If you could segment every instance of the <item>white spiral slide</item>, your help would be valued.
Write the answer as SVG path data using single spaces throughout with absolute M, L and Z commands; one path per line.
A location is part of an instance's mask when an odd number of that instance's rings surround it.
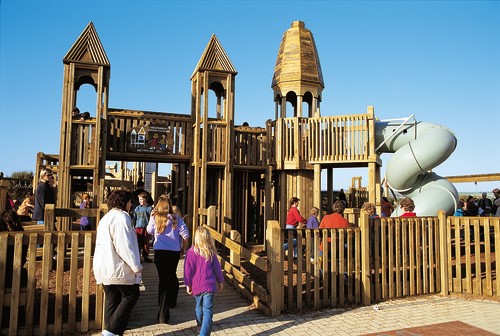
M 419 216 L 436 216 L 440 209 L 444 210 L 448 215 L 452 215 L 457 207 L 459 198 L 456 188 L 444 178 L 429 171 L 443 162 L 453 153 L 457 144 L 457 139 L 449 129 L 439 125 L 414 120 L 413 115 L 405 119 L 394 119 L 376 122 L 376 136 L 377 152 L 394 153 L 387 165 L 386 176 L 389 187 L 403 195 L 413 199 L 416 206 L 414 212 Z M 403 212 L 398 206 L 392 215 L 397 217 Z

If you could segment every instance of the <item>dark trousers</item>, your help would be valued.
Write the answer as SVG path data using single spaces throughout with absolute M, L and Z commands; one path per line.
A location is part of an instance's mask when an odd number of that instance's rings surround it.
M 104 329 L 115 334 L 122 335 L 126 328 L 131 312 L 139 297 L 140 293 L 138 284 L 133 285 L 104 285 L 105 299 L 104 324 L 105 325 Z
M 150 235 L 147 233 L 146 228 L 137 228 L 135 229 L 136 233 L 138 242 L 139 251 L 142 253 L 142 257 L 147 258 L 149 257 L 149 243 Z
M 176 306 L 177 298 L 179 290 L 179 283 L 176 272 L 180 257 L 180 251 L 159 250 L 155 250 L 154 260 L 157 270 L 159 279 L 158 298 L 159 311 L 158 316 L 159 323 L 164 323 L 168 322 L 170 316 L 169 313 L 169 307 L 172 308 Z

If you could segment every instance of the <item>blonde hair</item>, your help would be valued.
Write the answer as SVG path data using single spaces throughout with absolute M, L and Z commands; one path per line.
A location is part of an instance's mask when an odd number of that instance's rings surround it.
M 155 228 L 156 232 L 160 234 L 164 231 L 168 224 L 168 222 L 170 219 L 174 230 L 177 226 L 177 219 L 173 211 L 170 199 L 165 196 L 161 196 L 158 201 L 155 207 L 156 212 L 155 217 L 155 222 L 156 226 Z
M 371 216 L 375 215 L 376 211 L 376 208 L 374 204 L 369 202 L 365 202 L 362 207 L 362 211 L 363 210 Z
M 44 177 L 44 176 L 48 175 L 52 175 L 53 174 L 52 170 L 48 168 L 44 168 L 43 170 L 42 168 L 39 174 L 39 179 L 43 179 Z
M 312 209 L 311 207 L 309 214 L 312 215 L 317 216 L 319 213 L 319 209 L 317 207 L 313 207 Z
M 182 214 L 180 208 L 175 205 L 173 205 L 172 208 L 173 213 L 180 217 L 182 217 Z
M 208 229 L 204 227 L 198 227 L 195 233 L 194 242 L 194 253 L 203 257 L 207 262 L 212 260 L 213 256 L 217 254 L 217 251 L 215 246 L 214 241 Z

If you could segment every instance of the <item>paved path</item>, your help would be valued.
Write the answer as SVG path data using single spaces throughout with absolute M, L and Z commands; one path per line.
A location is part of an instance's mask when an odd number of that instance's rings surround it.
M 298 315 L 289 314 L 274 318 L 267 317 L 247 303 L 243 297 L 230 285 L 226 284 L 223 292 L 216 295 L 214 302 L 214 323 L 212 335 L 228 335 L 232 336 L 255 335 L 291 335 L 295 336 L 306 335 L 361 335 L 366 334 L 387 335 L 500 335 L 500 302 L 435 296 L 397 300 L 355 309 L 330 309 Z M 143 280 L 145 285 L 131 317 L 126 335 L 148 336 L 153 335 L 196 335 L 194 311 L 194 299 L 186 294 L 182 278 L 183 259 L 179 264 L 178 273 L 181 284 L 177 307 L 171 310 L 170 324 L 157 324 L 157 293 L 156 270 L 154 264 L 144 264 Z M 426 327 L 434 332 L 424 332 L 425 326 L 454 321 L 461 321 L 447 324 Z M 410 330 L 402 329 L 415 328 Z

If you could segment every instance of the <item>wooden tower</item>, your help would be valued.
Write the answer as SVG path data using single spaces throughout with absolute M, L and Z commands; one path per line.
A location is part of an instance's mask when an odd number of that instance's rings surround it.
M 58 207 L 67 208 L 73 207 L 71 203 L 75 191 L 88 191 L 92 193 L 94 206 L 98 206 L 104 193 L 102 189 L 104 185 L 106 154 L 106 122 L 108 110 L 108 104 L 110 69 L 110 63 L 92 22 L 90 22 L 64 57 L 63 61 L 64 65 L 60 150 L 58 178 Z M 96 94 L 96 107 L 90 118 L 83 120 L 71 117 L 73 109 L 78 106 L 78 92 L 83 84 L 89 84 L 94 87 Z
M 302 117 L 320 117 L 319 108 L 324 82 L 319 57 L 311 31 L 305 28 L 304 22 L 294 21 L 291 26 L 283 35 L 276 62 L 272 83 L 274 94 L 276 123 L 279 141 L 280 130 L 285 127 L 279 127 L 280 123 L 287 123 L 286 118 L 294 118 L 298 126 Z M 312 165 L 301 159 L 299 153 L 302 143 L 301 129 L 294 126 L 295 138 L 300 141 L 294 145 L 292 156 L 296 159 L 286 164 L 277 156 L 276 161 L 276 179 L 281 187 L 276 198 L 279 203 L 279 213 L 280 223 L 284 225 L 288 206 L 288 200 L 295 195 L 301 199 L 300 209 L 302 216 L 306 217 L 310 208 L 314 206 L 321 207 L 321 186 L 320 181 L 321 167 L 317 165 Z M 293 113 L 287 113 L 287 103 L 290 104 Z
M 193 146 L 191 199 L 192 209 L 187 210 L 193 214 L 193 231 L 199 224 L 198 217 L 200 208 L 206 208 L 211 205 L 217 205 L 220 229 L 220 233 L 225 231 L 225 224 L 231 224 L 232 212 L 233 154 L 234 103 L 235 81 L 236 71 L 216 36 L 212 35 L 197 65 L 191 78 L 191 89 L 192 95 L 191 114 L 193 121 Z

